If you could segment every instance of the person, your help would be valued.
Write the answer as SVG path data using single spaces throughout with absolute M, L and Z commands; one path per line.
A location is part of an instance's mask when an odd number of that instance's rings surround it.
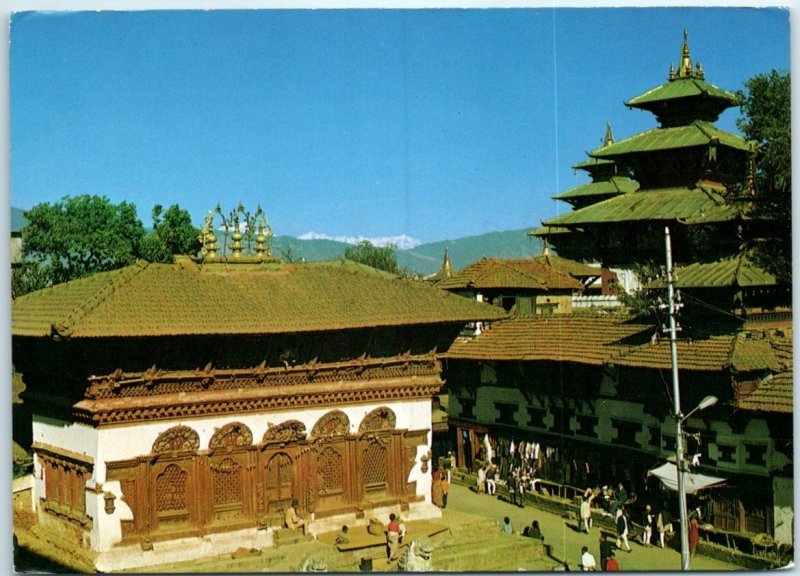
M 503 523 L 501 526 L 501 532 L 504 534 L 509 534 L 513 533 L 513 528 L 511 524 L 510 519 L 507 515 L 504 519 Z
M 613 554 L 613 545 L 607 538 L 607 534 L 602 531 L 600 541 L 600 566 L 601 570 L 606 570 L 606 564 L 608 560 Z
M 533 520 L 532 524 L 530 528 L 529 535 L 532 538 L 539 539 L 543 541 L 544 537 L 541 531 L 539 524 L 537 520 Z
M 509 476 L 507 482 L 507 487 L 508 487 L 510 503 L 516 505 L 517 503 L 517 480 L 515 474 L 511 473 Z
M 674 532 L 671 515 L 666 506 L 663 506 L 657 517 L 657 527 L 659 534 L 660 546 L 665 549 L 665 534 L 668 533 L 672 534 Z
M 587 497 L 585 493 L 581 501 L 580 507 L 581 527 L 587 533 L 589 533 L 592 523 L 591 504 L 594 497 L 593 493 Z
M 448 451 L 447 455 L 444 459 L 444 465 L 447 482 L 451 482 L 451 471 L 453 467 L 453 459 L 452 455 L 453 455 L 452 451 Z
M 584 546 L 582 548 L 581 563 L 581 567 L 582 571 L 596 571 L 596 562 L 592 554 L 589 552 L 588 547 Z
M 495 465 L 492 465 L 487 469 L 486 478 L 487 493 L 491 495 L 496 495 L 497 468 Z
M 450 487 L 448 478 L 445 474 L 441 480 L 442 502 L 442 509 L 446 508 L 449 491 L 449 487 Z
M 349 538 L 348 533 L 349 529 L 347 525 L 343 525 L 340 533 L 337 537 L 335 543 L 338 544 L 344 544 L 349 542 Z
M 606 563 L 605 571 L 620 571 L 620 566 L 612 550 L 611 554 Z
M 387 527 L 386 538 L 387 536 L 387 554 L 389 562 L 392 562 L 398 560 L 400 533 L 400 527 L 395 514 L 391 513 L 389 517 L 389 523 Z
M 293 499 L 289 507 L 285 513 L 285 521 L 287 528 L 288 528 L 294 531 L 298 528 L 302 528 L 303 534 L 306 534 L 307 524 L 306 520 L 301 518 L 297 515 L 296 508 L 298 505 L 297 499 Z
M 477 475 L 477 492 L 480 494 L 485 493 L 485 486 L 486 476 L 484 468 L 482 466 L 478 468 Z
M 623 541 L 625 545 L 626 551 L 630 553 L 631 549 L 627 538 L 628 534 L 628 521 L 623 509 L 619 508 L 616 513 L 617 539 L 617 548 L 621 548 Z
M 689 533 L 688 535 L 690 556 L 694 556 L 699 542 L 699 527 L 697 517 L 694 513 L 691 517 L 689 524 Z
M 645 508 L 643 519 L 643 525 L 644 529 L 643 536 L 643 543 L 645 547 L 651 547 L 651 540 L 653 532 L 653 528 L 655 523 L 655 515 L 652 510 L 651 506 L 648 504 Z
M 432 503 L 441 509 L 443 506 L 443 501 L 442 478 L 443 475 L 441 470 L 437 470 L 433 472 L 433 477 L 431 489 L 431 495 Z
M 627 492 L 624 487 L 623 483 L 619 483 L 618 487 L 617 498 L 620 507 L 624 505 L 628 501 L 628 496 Z

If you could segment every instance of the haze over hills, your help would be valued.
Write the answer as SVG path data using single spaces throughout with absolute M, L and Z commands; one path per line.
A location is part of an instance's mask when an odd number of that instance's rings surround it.
M 422 276 L 432 274 L 440 269 L 446 247 L 449 252 L 452 265 L 456 271 L 484 257 L 519 258 L 538 256 L 542 251 L 541 239 L 528 237 L 526 233 L 531 229 L 525 229 L 496 232 L 450 240 L 446 240 L 421 244 L 412 249 L 397 249 L 398 264 Z M 289 250 L 294 260 L 304 259 L 308 261 L 325 260 L 343 258 L 345 250 L 350 244 L 326 239 L 301 239 L 289 236 L 276 236 L 273 242 L 273 249 L 276 255 L 280 255 Z
M 480 235 L 420 244 L 410 249 L 397 249 L 398 265 L 422 276 L 432 274 L 440 269 L 446 247 L 449 251 L 452 265 L 454 269 L 458 270 L 484 257 L 519 258 L 538 256 L 542 251 L 541 239 L 528 237 L 526 234 L 531 228 L 526 229 L 492 232 Z M 345 250 L 350 244 L 342 241 L 320 238 L 305 239 L 289 236 L 276 236 L 273 241 L 273 250 L 276 256 L 290 256 L 293 261 L 315 261 L 340 259 L 344 257 Z M 11 207 L 11 231 L 19 231 L 26 223 L 22 209 Z

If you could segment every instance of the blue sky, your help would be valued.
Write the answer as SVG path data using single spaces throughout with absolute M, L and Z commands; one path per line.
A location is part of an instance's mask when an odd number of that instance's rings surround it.
M 688 29 L 693 61 L 702 63 L 708 82 L 736 91 L 748 77 L 774 69 L 789 70 L 789 15 L 787 10 L 732 8 L 619 8 L 533 9 L 141 11 L 131 12 L 19 13 L 12 17 L 10 60 L 11 155 L 11 205 L 25 209 L 69 195 L 98 194 L 136 203 L 140 219 L 149 227 L 152 205 L 177 203 L 189 210 L 196 225 L 218 202 L 228 211 L 241 201 L 249 208 L 262 205 L 276 234 L 383 237 L 405 234 L 425 242 L 501 230 L 538 227 L 540 221 L 569 209 L 550 197 L 588 180 L 570 168 L 600 143 L 609 120 L 617 141 L 657 125 L 650 113 L 627 109 L 622 102 L 666 81 L 671 61 L 677 64 L 684 28 Z M 730 109 L 720 118 L 720 127 L 734 132 L 738 109 Z

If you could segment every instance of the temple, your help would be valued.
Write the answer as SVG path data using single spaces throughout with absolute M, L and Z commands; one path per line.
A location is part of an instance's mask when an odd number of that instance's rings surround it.
M 738 136 L 717 129 L 713 124 L 722 111 L 737 104 L 736 96 L 707 82 L 701 65 L 693 65 L 685 34 L 678 67 L 670 70 L 668 82 L 628 101 L 627 106 L 653 112 L 661 126 L 615 143 L 608 129 L 603 146 L 590 153 L 591 159 L 575 167 L 590 171 L 592 182 L 555 196 L 575 209 L 546 222 L 532 233 L 557 248 L 559 256 L 629 272 L 651 268 L 655 277 L 638 279 L 647 297 L 665 296 L 665 281 L 657 274 L 665 255 L 664 227 L 672 231 L 676 284 L 682 294 L 681 328 L 676 344 L 683 407 L 687 412 L 709 394 L 720 399 L 715 407 L 692 415 L 685 423 L 687 453 L 695 457 L 693 471 L 726 478 L 726 484 L 690 501 L 703 509 L 712 537 L 731 533 L 767 536 L 787 545 L 793 544 L 792 360 L 791 287 L 759 266 L 748 241 L 781 232 L 786 222 L 771 222 L 754 216 L 752 145 Z M 660 491 L 649 471 L 675 455 L 675 418 L 670 390 L 671 353 L 669 338 L 661 329 L 667 314 L 644 299 L 643 309 L 576 310 L 547 317 L 526 313 L 488 325 L 477 337 L 461 339 L 445 354 L 451 436 L 459 463 L 474 469 L 483 465 L 490 451 L 502 472 L 518 461 L 520 448 L 535 462 L 537 478 L 582 490 L 617 480 L 647 503 Z M 525 294 L 509 275 L 504 286 L 492 286 L 505 302 Z M 677 503 L 664 496 L 675 512 Z
M 172 265 L 139 263 L 21 296 L 13 303 L 12 332 L 15 367 L 26 383 L 25 402 L 33 412 L 34 496 L 39 521 L 69 544 L 92 552 L 98 571 L 120 570 L 271 544 L 291 500 L 298 500 L 298 512 L 312 519 L 310 531 L 337 530 L 345 520 L 352 525 L 391 510 L 402 510 L 408 520 L 441 514 L 430 502 L 431 399 L 443 384 L 438 354 L 446 350 L 467 322 L 501 319 L 505 312 L 348 261 L 288 265 L 271 258 L 266 228 L 252 225 L 250 234 L 239 230 L 240 212 L 229 220 L 232 244 L 219 246 L 211 219 L 203 229 L 203 257 L 183 259 Z

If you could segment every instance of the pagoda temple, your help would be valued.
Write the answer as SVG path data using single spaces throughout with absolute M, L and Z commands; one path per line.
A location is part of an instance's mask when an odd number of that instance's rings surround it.
M 593 259 L 607 266 L 626 268 L 646 264 L 661 265 L 664 261 L 664 228 L 670 228 L 676 281 L 679 288 L 698 290 L 724 309 L 757 310 L 790 305 L 790 287 L 779 285 L 774 277 L 757 267 L 746 239 L 767 237 L 774 232 L 775 223 L 754 217 L 753 146 L 738 135 L 719 130 L 714 123 L 723 111 L 738 104 L 737 96 L 706 81 L 702 65 L 693 65 L 685 31 L 679 64 L 670 68 L 668 82 L 629 100 L 625 105 L 653 113 L 659 123 L 658 127 L 618 142 L 606 140 L 603 146 L 589 153 L 598 162 L 611 162 L 628 170 L 639 186 L 636 190 L 616 194 L 604 201 L 593 195 L 590 203 L 575 202 L 575 190 L 556 197 L 574 204 L 573 211 L 545 221 L 543 227 L 531 233 L 555 244 L 561 255 L 576 259 Z M 737 282 L 742 276 L 725 272 L 743 266 L 751 271 L 743 283 Z M 690 265 L 691 282 L 687 283 L 683 268 Z
M 144 262 L 51 287 L 16 298 L 12 312 L 13 360 L 27 387 L 23 399 L 33 414 L 34 500 L 39 522 L 69 546 L 93 553 L 99 571 L 121 570 L 272 545 L 291 500 L 297 500 L 297 512 L 311 519 L 310 533 L 354 525 L 401 510 L 406 520 L 440 515 L 431 502 L 431 399 L 443 384 L 438 354 L 446 351 L 466 323 L 504 318 L 505 311 L 348 261 L 283 265 L 269 255 L 268 234 L 240 232 L 236 214 L 231 242 L 219 247 L 212 224 L 203 227 L 203 256 L 169 265 Z
M 612 161 L 628 170 L 639 185 L 638 190 L 587 205 L 577 205 L 575 210 L 544 222 L 545 226 L 563 228 L 580 236 L 580 241 L 569 242 L 581 250 L 583 254 L 571 255 L 567 246 L 560 248 L 565 257 L 585 258 L 587 253 L 611 265 L 628 265 L 645 261 L 663 262 L 665 225 L 672 229 L 674 261 L 679 264 L 714 258 L 737 251 L 740 243 L 738 227 L 748 223 L 748 202 L 733 194 L 734 188 L 745 180 L 751 146 L 742 137 L 718 129 L 714 123 L 723 111 L 738 104 L 736 96 L 707 82 L 701 65 L 693 66 L 685 33 L 678 70 L 671 68 L 668 82 L 628 101 L 625 105 L 654 113 L 659 123 L 658 127 L 618 142 L 610 142 L 590 153 L 597 161 Z M 703 241 L 710 236 L 716 240 L 712 243 Z

